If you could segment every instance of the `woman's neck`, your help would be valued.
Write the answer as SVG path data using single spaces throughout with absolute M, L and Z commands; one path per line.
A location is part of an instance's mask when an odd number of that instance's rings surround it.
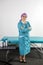
M 24 20 L 21 21 L 24 23 L 26 23 L 26 21 Z

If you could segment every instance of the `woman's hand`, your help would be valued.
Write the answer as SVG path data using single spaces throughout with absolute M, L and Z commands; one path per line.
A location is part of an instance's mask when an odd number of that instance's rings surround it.
M 33 28 L 29 27 L 27 28 L 30 30 Z
M 21 29 L 24 29 L 24 27 L 21 27 Z

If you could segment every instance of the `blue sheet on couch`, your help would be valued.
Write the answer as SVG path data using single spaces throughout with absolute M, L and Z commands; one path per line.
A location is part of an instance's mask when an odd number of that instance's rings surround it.
M 19 37 L 14 37 L 8 36 L 4 36 L 1 40 L 5 42 L 6 40 L 10 43 L 14 43 L 15 45 L 15 43 L 19 43 Z M 33 43 L 43 43 L 43 37 L 39 37 L 35 36 L 34 37 L 30 37 L 30 42 Z

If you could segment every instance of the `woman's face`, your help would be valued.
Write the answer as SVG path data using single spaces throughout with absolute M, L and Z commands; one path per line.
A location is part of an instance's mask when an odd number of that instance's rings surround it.
M 26 18 L 26 16 L 23 16 L 21 17 L 22 21 L 26 21 L 27 16 Z

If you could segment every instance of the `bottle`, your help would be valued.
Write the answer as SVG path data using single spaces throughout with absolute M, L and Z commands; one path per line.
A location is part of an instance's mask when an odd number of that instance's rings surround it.
M 7 41 L 6 39 L 5 45 L 7 48 Z
M 3 44 L 2 46 L 3 41 L 0 41 L 0 47 L 3 47 Z

